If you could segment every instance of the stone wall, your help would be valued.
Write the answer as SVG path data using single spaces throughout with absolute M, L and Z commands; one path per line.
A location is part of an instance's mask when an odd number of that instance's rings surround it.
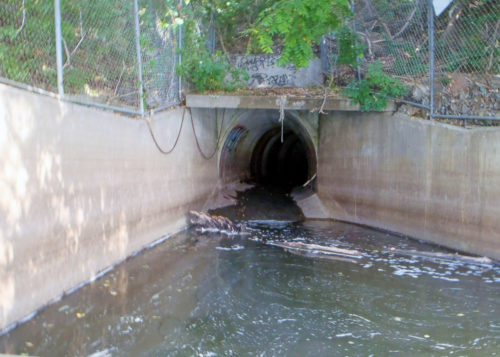
M 218 178 L 216 158 L 206 161 L 200 156 L 194 140 L 188 112 L 177 147 L 170 156 L 161 154 L 153 143 L 145 121 L 64 102 L 0 84 L 0 331 L 71 289 L 95 277 L 98 273 L 164 236 L 175 232 L 186 226 L 185 214 L 190 209 L 201 208 L 216 185 Z M 152 124 L 159 143 L 166 149 L 172 146 L 180 127 L 182 109 L 155 114 Z M 194 123 L 203 149 L 207 152 L 212 151 L 215 145 L 216 129 L 213 118 L 195 116 Z

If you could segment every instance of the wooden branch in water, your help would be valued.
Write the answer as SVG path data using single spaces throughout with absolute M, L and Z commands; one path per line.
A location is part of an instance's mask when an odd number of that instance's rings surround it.
M 284 250 L 292 254 L 312 259 L 325 259 L 329 260 L 347 262 L 356 264 L 358 262 L 356 257 L 354 260 L 353 257 L 349 257 L 341 255 L 333 254 L 318 254 L 318 252 L 312 251 L 303 250 L 287 248 L 284 248 Z
M 467 256 L 456 253 L 429 252 L 424 251 L 410 250 L 405 250 L 395 249 L 390 251 L 387 253 L 392 253 L 402 255 L 412 256 L 440 260 L 459 261 L 467 263 L 484 264 L 492 264 L 493 262 L 490 258 L 484 257 Z
M 343 256 L 359 259 L 363 257 L 360 252 L 355 250 L 351 250 L 339 248 L 331 246 L 326 246 L 315 244 L 311 244 L 299 242 L 293 242 L 281 241 L 279 242 L 269 242 L 265 244 L 276 246 L 287 249 L 292 249 L 322 254 L 330 254 Z

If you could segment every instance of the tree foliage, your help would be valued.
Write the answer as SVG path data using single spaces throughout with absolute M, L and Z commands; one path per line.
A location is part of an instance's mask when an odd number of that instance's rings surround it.
M 344 91 L 347 96 L 353 99 L 354 103 L 359 103 L 362 111 L 381 111 L 386 107 L 388 99 L 395 97 L 403 97 L 407 92 L 407 88 L 396 79 L 389 76 L 383 72 L 381 62 L 376 62 L 378 63 L 369 65 L 369 69 L 362 80 L 351 82 Z
M 171 6 L 167 16 L 163 23 L 164 27 L 171 27 L 177 30 L 182 26 L 183 38 L 183 45 L 181 51 L 183 60 L 181 65 L 177 65 L 177 72 L 182 76 L 199 91 L 216 90 L 231 91 L 243 85 L 248 78 L 245 71 L 236 68 L 230 64 L 227 54 L 219 52 L 211 54 L 208 49 L 206 34 L 210 25 L 211 12 L 216 10 L 215 2 L 200 0 L 198 1 L 186 1 L 185 5 L 181 7 Z M 168 0 L 173 3 L 173 0 Z
M 265 53 L 274 53 L 273 47 L 278 40 L 282 45 L 280 64 L 292 63 L 298 67 L 305 67 L 314 56 L 313 46 L 319 43 L 323 35 L 340 28 L 347 17 L 351 15 L 350 7 L 348 0 L 278 0 L 270 7 L 264 10 L 259 14 L 258 23 L 251 31 L 257 40 L 261 50 Z
M 184 31 L 184 62 L 177 70 L 195 85 L 198 90 L 234 88 L 245 79 L 245 74 L 231 67 L 227 47 L 233 52 L 241 52 L 241 47 L 245 48 L 245 53 L 254 52 L 272 53 L 277 51 L 280 55 L 279 65 L 291 63 L 298 67 L 305 67 L 314 56 L 314 48 L 320 41 L 322 35 L 340 28 L 351 14 L 348 0 L 320 0 L 316 1 L 304 0 L 190 0 L 182 7 L 171 6 L 171 11 L 165 22 L 166 26 L 177 26 L 182 24 Z M 207 33 L 210 28 L 214 29 L 224 54 L 219 53 L 211 57 L 207 50 Z M 228 75 L 224 76 L 225 71 Z

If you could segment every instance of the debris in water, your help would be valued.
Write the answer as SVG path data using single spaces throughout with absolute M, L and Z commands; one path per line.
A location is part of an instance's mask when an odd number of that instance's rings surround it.
M 244 249 L 244 246 L 240 245 L 235 245 L 228 247 L 224 247 L 218 246 L 217 245 L 216 250 L 225 251 L 235 251 Z
M 190 223 L 198 228 L 197 231 L 201 233 L 210 232 L 217 232 L 224 233 L 230 235 L 247 234 L 246 224 L 237 224 L 232 222 L 229 218 L 221 216 L 211 215 L 203 212 L 191 211 L 189 213 L 190 219 Z
M 62 312 L 70 308 L 69 307 L 68 305 L 64 305 L 57 310 L 60 312 Z
M 311 244 L 299 242 L 294 242 L 282 241 L 280 242 L 268 242 L 267 244 L 283 248 L 288 249 L 303 251 L 314 254 L 318 254 L 337 255 L 358 259 L 363 258 L 360 252 L 355 250 L 351 250 L 339 248 L 331 246 L 326 246 L 315 244 Z
M 112 350 L 108 349 L 104 349 L 106 350 L 98 351 L 92 354 L 87 356 L 88 357 L 111 357 L 112 355 Z
M 494 263 L 490 258 L 484 257 L 479 257 L 462 255 L 457 253 L 451 253 L 431 252 L 412 250 L 403 250 L 392 248 L 390 248 L 390 253 L 402 255 L 406 255 L 424 258 L 434 259 L 439 260 L 457 261 L 461 261 L 465 263 L 469 263 L 485 265 L 490 265 Z

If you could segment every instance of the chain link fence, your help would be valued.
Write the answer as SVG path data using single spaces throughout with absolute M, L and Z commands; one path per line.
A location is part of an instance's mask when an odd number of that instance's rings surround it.
M 496 0 L 469 1 L 463 0 L 455 0 L 434 22 L 435 56 L 434 71 L 434 106 L 435 116 L 451 117 L 459 115 L 484 117 L 493 116 L 500 117 L 500 2 Z
M 76 0 L 60 0 L 61 64 L 62 90 L 67 100 L 138 114 L 151 109 L 162 109 L 179 103 L 179 79 L 176 74 L 178 34 L 162 24 L 168 10 L 165 0 L 116 0 L 98 1 Z M 56 24 L 57 20 L 55 5 L 60 1 L 48 0 L 3 0 L 0 4 L 0 77 L 51 92 L 58 92 L 58 84 Z
M 385 72 L 398 78 L 410 88 L 410 93 L 404 101 L 429 110 L 429 116 L 453 119 L 486 119 L 499 120 L 500 114 L 500 0 L 454 0 L 438 17 L 433 13 L 431 0 L 362 0 L 353 3 L 354 17 L 350 23 L 357 35 L 364 55 L 358 59 L 359 76 L 366 72 L 369 65 L 379 61 L 382 65 Z M 358 77 L 357 73 L 346 66 L 338 65 L 338 33 L 331 36 L 326 36 L 322 43 L 324 67 L 333 73 L 340 85 L 344 85 Z
M 3 0 L 0 4 L 0 78 L 25 84 L 51 92 L 63 92 L 66 99 L 140 114 L 147 110 L 164 108 L 180 103 L 180 81 L 176 73 L 180 35 L 164 24 L 166 14 L 177 5 L 177 0 L 119 0 L 97 1 L 75 0 Z M 411 89 L 405 101 L 428 110 L 432 117 L 467 119 L 499 118 L 500 109 L 500 0 L 455 0 L 438 16 L 431 16 L 432 1 L 426 0 L 358 0 L 353 3 L 354 17 L 351 24 L 361 43 L 363 55 L 358 61 L 358 72 L 350 67 L 339 64 L 338 35 L 325 36 L 322 45 L 324 67 L 333 73 L 338 83 L 344 85 L 361 77 L 370 64 L 380 61 L 386 73 L 398 78 Z M 214 14 L 202 13 L 198 28 L 208 36 L 209 48 L 212 53 L 215 47 Z M 55 4 L 59 4 L 60 13 L 62 89 L 58 89 L 58 78 Z
M 139 0 L 140 26 L 140 37 L 143 84 L 146 109 L 154 108 L 158 109 L 179 102 L 179 79 L 176 74 L 178 33 L 169 28 L 164 25 L 162 20 L 168 11 L 166 1 L 156 0 Z
M 54 0 L 39 0 L 38 2 L 26 0 L 1 0 L 0 5 L 0 77 L 22 83 L 53 92 L 57 90 L 56 50 L 55 45 Z

